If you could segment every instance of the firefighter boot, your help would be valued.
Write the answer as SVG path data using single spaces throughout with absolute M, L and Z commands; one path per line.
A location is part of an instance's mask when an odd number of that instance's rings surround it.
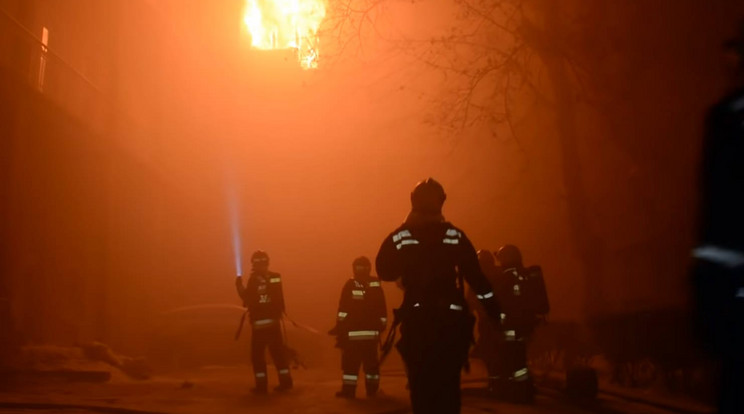
M 356 385 L 344 384 L 342 386 L 342 390 L 337 392 L 335 395 L 340 398 L 346 398 L 351 399 L 355 398 L 355 395 Z
M 358 376 L 357 374 L 348 374 L 344 373 L 343 375 L 342 390 L 336 393 L 336 397 L 343 398 L 355 398 L 355 393 L 357 384 Z
M 279 385 L 273 389 L 276 391 L 282 392 L 287 391 L 293 388 L 293 382 L 288 368 L 279 370 Z
M 255 383 L 255 387 L 251 390 L 253 394 L 260 395 L 266 395 L 268 392 L 268 386 L 267 379 L 265 376 L 261 377 L 257 376 L 256 379 Z
M 512 402 L 523 404 L 532 404 L 534 400 L 535 389 L 532 380 L 528 378 L 528 379 L 522 381 L 514 382 L 512 384 L 513 393 L 511 394 Z
M 371 398 L 376 396 L 379 389 L 379 374 L 367 374 L 365 383 L 366 387 L 366 393 L 367 397 Z
M 509 386 L 509 382 L 505 380 L 500 377 L 491 377 L 488 381 L 488 395 L 493 398 L 498 399 L 506 399 L 510 392 Z

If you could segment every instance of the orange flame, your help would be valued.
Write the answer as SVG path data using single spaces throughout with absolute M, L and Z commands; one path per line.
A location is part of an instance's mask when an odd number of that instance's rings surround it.
M 318 30 L 326 12 L 326 0 L 246 0 L 244 22 L 252 38 L 251 42 L 254 48 L 267 50 L 278 49 L 296 49 L 300 65 L 305 69 L 316 68 L 318 64 Z

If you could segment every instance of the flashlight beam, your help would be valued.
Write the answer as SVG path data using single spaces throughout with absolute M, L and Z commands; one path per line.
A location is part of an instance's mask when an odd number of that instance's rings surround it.
M 235 263 L 236 276 L 240 277 L 243 275 L 242 264 L 242 240 L 240 236 L 240 226 L 239 205 L 234 188 L 232 188 L 229 195 L 228 203 L 230 224 L 234 257 Z

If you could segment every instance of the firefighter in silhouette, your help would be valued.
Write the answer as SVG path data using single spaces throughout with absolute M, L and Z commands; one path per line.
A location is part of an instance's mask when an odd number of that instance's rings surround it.
M 744 413 L 744 328 L 744 20 L 738 36 L 726 43 L 726 51 L 734 81 L 732 91 L 711 108 L 707 116 L 702 158 L 700 222 L 699 245 L 693 250 L 694 264 L 693 280 L 695 289 L 697 330 L 707 348 L 721 363 L 722 376 L 720 382 L 719 413 Z
M 496 256 L 500 265 L 498 274 L 493 282 L 493 287 L 502 307 L 500 331 L 496 338 L 495 358 L 486 363 L 489 374 L 489 388 L 494 396 L 508 399 L 515 402 L 532 402 L 534 395 L 534 386 L 527 367 L 527 343 L 536 326 L 545 319 L 549 311 L 549 305 L 541 268 L 538 266 L 524 267 L 520 250 L 514 245 L 505 245 L 498 250 Z
M 286 391 L 292 388 L 293 384 L 286 355 L 282 332 L 282 318 L 285 308 L 280 274 L 269 271 L 269 257 L 265 251 L 257 251 L 252 254 L 251 259 L 252 270 L 245 287 L 240 276 L 236 277 L 236 286 L 238 293 L 247 309 L 252 330 L 251 343 L 251 356 L 256 385 L 252 392 L 259 394 L 266 394 L 268 390 L 267 366 L 265 354 L 267 346 L 278 372 L 279 385 L 275 387 L 275 391 Z
M 336 393 L 336 397 L 349 398 L 354 398 L 356 389 L 360 366 L 364 366 L 366 393 L 367 397 L 374 397 L 379 389 L 380 374 L 379 367 L 378 348 L 381 333 L 386 328 L 387 318 L 385 299 L 379 280 L 371 275 L 371 261 L 366 257 L 362 256 L 354 260 L 352 265 L 353 277 L 346 282 L 342 290 L 338 309 L 336 326 L 329 333 L 337 336 L 337 345 L 342 351 L 342 366 L 343 378 L 341 391 Z
M 419 414 L 447 414 L 460 412 L 460 372 L 467 363 L 469 349 L 473 341 L 474 318 L 464 298 L 464 280 L 471 287 L 494 322 L 498 324 L 499 310 L 498 303 L 489 283 L 481 271 L 475 250 L 463 231 L 445 220 L 441 210 L 446 197 L 443 187 L 436 181 L 430 178 L 418 183 L 411 194 L 412 209 L 404 222 L 384 239 L 376 259 L 376 268 L 381 281 L 401 281 L 404 291 L 404 298 L 400 307 L 394 311 L 395 319 L 393 328 L 386 341 L 383 355 L 394 340 L 395 327 L 400 324 L 401 337 L 397 347 L 405 363 L 413 412 Z

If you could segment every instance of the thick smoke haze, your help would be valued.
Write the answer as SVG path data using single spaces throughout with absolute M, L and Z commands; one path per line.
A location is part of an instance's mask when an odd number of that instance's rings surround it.
M 598 315 L 687 306 L 687 255 L 693 241 L 697 198 L 696 177 L 704 111 L 726 88 L 719 47 L 744 11 L 735 1 L 704 5 L 695 1 L 561 2 L 559 25 L 551 21 L 551 1 L 524 1 L 528 25 L 514 25 L 515 37 L 496 37 L 489 43 L 496 49 L 510 50 L 517 38 L 530 41 L 533 49 L 514 71 L 530 71 L 530 82 L 511 87 L 507 100 L 492 91 L 503 90 L 503 79 L 492 77 L 473 87 L 471 120 L 452 124 L 463 79 L 431 62 L 468 62 L 478 51 L 437 46 L 463 20 L 458 5 L 448 2 L 386 2 L 343 54 L 334 36 L 323 37 L 319 70 L 300 70 L 291 51 L 253 51 L 241 22 L 243 2 L 151 1 L 100 2 L 92 0 L 29 2 L 0 1 L 3 13 L 28 26 L 33 35 L 48 27 L 50 57 L 45 92 L 31 98 L 11 98 L 1 120 L 14 127 L 3 157 L 4 272 L 20 328 L 30 339 L 67 342 L 104 338 L 125 349 L 144 349 L 150 317 L 172 308 L 211 303 L 239 304 L 233 285 L 236 269 L 232 231 L 237 223 L 246 274 L 253 250 L 267 250 L 273 270 L 282 274 L 289 316 L 324 331 L 332 326 L 339 293 L 356 256 L 374 257 L 383 239 L 408 213 L 410 192 L 416 182 L 430 176 L 442 182 L 448 195 L 443 215 L 464 230 L 478 248 L 494 250 L 507 242 L 521 246 L 526 263 L 543 266 L 554 319 L 586 320 Z M 551 73 L 548 46 L 567 57 L 561 83 Z M 566 173 L 579 167 L 580 199 L 567 186 Z M 20 97 L 27 86 L 9 75 L 3 89 Z M 593 245 L 600 269 L 585 264 L 581 244 Z M 563 120 L 570 115 L 572 158 L 567 156 Z M 386 287 L 389 309 L 398 305 L 401 293 L 392 285 Z M 38 53 L 24 69 L 36 73 Z M 510 110 L 509 118 L 482 115 L 500 112 Z M 534 33 L 553 33 L 552 44 Z M 3 52 L 12 50 L 10 39 L 1 43 Z

